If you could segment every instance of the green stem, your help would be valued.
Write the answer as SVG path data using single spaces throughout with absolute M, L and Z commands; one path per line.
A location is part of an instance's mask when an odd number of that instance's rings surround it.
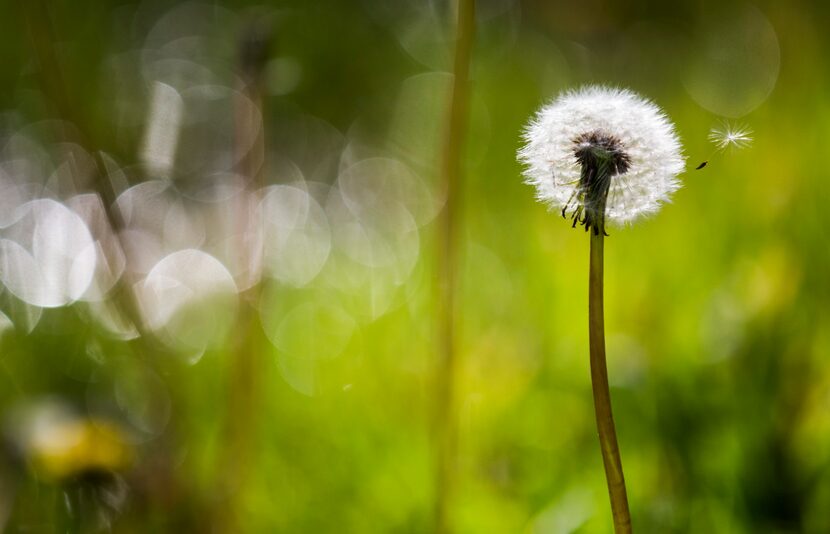
M 590 232 L 589 319 L 589 339 L 591 376 L 597 426 L 611 504 L 615 530 L 619 534 L 632 532 L 630 515 L 622 466 L 613 418 L 606 365 L 603 299 L 603 252 L 604 237 L 602 232 Z
M 456 38 L 452 88 L 446 119 L 447 126 L 439 172 L 447 200 L 438 219 L 438 248 L 437 255 L 438 299 L 437 324 L 439 361 L 436 376 L 436 433 L 437 463 L 434 529 L 435 534 L 445 534 L 451 531 L 450 509 L 455 486 L 456 470 L 457 428 L 455 382 L 458 363 L 455 349 L 457 334 L 455 324 L 455 304 L 458 267 L 459 218 L 461 206 L 463 146 L 467 120 L 469 93 L 469 66 L 472 50 L 475 14 L 475 0 L 457 0 Z
M 225 438 L 217 472 L 217 485 L 230 489 L 230 496 L 223 506 L 215 508 L 214 525 L 218 531 L 239 531 L 244 520 L 247 483 L 256 463 L 257 446 L 258 414 L 261 410 L 263 390 L 262 375 L 265 362 L 262 358 L 260 342 L 262 333 L 256 309 L 263 286 L 258 283 L 240 295 L 240 304 L 230 356 L 226 405 Z M 271 28 L 267 22 L 250 21 L 245 29 L 240 43 L 239 70 L 242 80 L 241 92 L 252 101 L 264 122 L 263 74 L 271 49 Z M 235 126 L 235 148 L 238 157 L 237 172 L 247 193 L 263 186 L 265 158 L 265 127 L 256 125 L 244 108 L 234 109 Z M 251 223 L 250 215 L 244 205 L 240 204 L 237 212 L 239 232 L 244 232 Z M 238 256 L 249 262 L 262 251 L 251 251 L 240 237 Z

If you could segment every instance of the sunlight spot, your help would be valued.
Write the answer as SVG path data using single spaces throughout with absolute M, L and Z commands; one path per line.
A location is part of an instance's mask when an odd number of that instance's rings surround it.
M 260 216 L 264 226 L 264 263 L 269 274 L 273 277 L 294 286 L 305 286 L 320 272 L 328 257 L 331 246 L 330 230 L 326 214 L 314 198 L 298 184 L 271 186 L 263 191 L 263 197 L 259 207 Z
M 54 200 L 42 199 L 29 202 L 20 207 L 18 220 L 3 232 L 7 239 L 0 239 L 0 279 L 14 295 L 30 304 L 43 307 L 56 307 L 65 305 L 80 299 L 90 286 L 96 267 L 96 253 L 94 243 L 87 227 L 78 215 Z
M 356 327 L 354 319 L 340 307 L 333 304 L 314 301 L 298 305 L 283 316 L 274 312 L 274 307 L 267 308 L 264 316 L 263 327 L 268 338 L 278 350 L 278 362 L 281 375 L 296 390 L 307 395 L 313 395 L 319 390 L 320 370 L 323 363 L 340 355 L 345 349 L 352 337 Z
M 137 284 L 136 291 L 143 316 L 149 329 L 153 330 L 165 344 L 184 352 L 197 360 L 205 350 L 222 342 L 231 327 L 237 306 L 237 289 L 230 273 L 218 260 L 200 250 L 188 249 L 172 253 L 165 257 L 154 266 L 143 281 Z
M 170 177 L 175 159 L 183 108 L 183 101 L 178 92 L 170 86 L 160 82 L 154 82 L 150 101 L 150 106 L 141 151 L 141 159 L 150 175 L 160 177 Z
M 768 98 L 778 79 L 780 63 L 780 49 L 775 29 L 760 10 L 746 1 L 735 5 L 716 8 L 707 12 L 707 18 L 699 22 L 699 33 L 694 40 L 691 52 L 691 62 L 686 72 L 683 82 L 688 93 L 701 107 L 719 115 L 735 118 L 745 115 L 759 106 Z

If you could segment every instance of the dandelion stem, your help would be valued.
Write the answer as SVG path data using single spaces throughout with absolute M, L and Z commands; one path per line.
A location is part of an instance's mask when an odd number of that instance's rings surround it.
M 589 341 L 591 376 L 597 426 L 611 504 L 615 530 L 616 534 L 631 533 L 631 521 L 622 466 L 613 418 L 606 364 L 604 325 L 603 288 L 604 236 L 602 232 L 591 232 L 590 243 L 589 306 Z

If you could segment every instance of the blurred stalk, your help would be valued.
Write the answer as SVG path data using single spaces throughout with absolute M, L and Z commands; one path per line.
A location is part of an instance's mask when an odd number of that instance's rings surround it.
M 262 363 L 259 357 L 261 332 L 256 307 L 259 300 L 261 284 L 255 284 L 242 294 L 232 345 L 228 389 L 225 438 L 219 464 L 219 483 L 224 491 L 229 492 L 227 506 L 218 507 L 217 527 L 219 532 L 235 532 L 244 530 L 238 523 L 245 494 L 245 487 L 251 464 L 255 462 L 254 450 L 261 390 L 258 378 L 262 371 Z M 269 22 L 255 21 L 246 27 L 239 44 L 239 73 L 242 85 L 241 91 L 253 104 L 262 120 L 255 120 L 246 102 L 239 102 L 235 111 L 235 142 L 237 153 L 237 174 L 242 186 L 237 209 L 237 220 L 239 240 L 239 258 L 250 267 L 260 261 L 261 251 L 252 250 L 245 238 L 254 222 L 247 195 L 263 186 L 264 157 L 263 73 L 270 53 L 271 41 L 271 30 Z
M 455 322 L 460 225 L 461 197 L 463 186 L 462 159 L 469 104 L 469 67 L 473 41 L 475 13 L 475 0 L 458 0 L 456 7 L 456 27 L 452 90 L 446 118 L 447 129 L 439 172 L 445 195 L 445 203 L 438 219 L 438 304 L 437 323 L 439 360 L 436 376 L 437 395 L 436 418 L 437 462 L 435 516 L 435 533 L 442 534 L 451 532 L 450 509 L 456 484 L 457 457 L 457 414 L 455 385 L 458 364 L 456 350 L 457 329 Z
M 61 66 L 57 58 L 54 45 L 54 32 L 48 10 L 46 0 L 33 0 L 26 5 L 25 10 L 30 37 L 38 68 L 38 77 L 41 88 L 47 98 L 47 105 L 51 106 L 60 118 L 73 123 L 73 110 L 64 80 Z
M 615 531 L 618 534 L 630 533 L 632 530 L 624 477 L 613 418 L 607 373 L 605 345 L 603 290 L 604 236 L 602 231 L 591 231 L 590 250 L 589 295 L 589 343 L 591 376 L 597 426 L 611 504 Z
M 49 6 L 46 0 L 35 0 L 23 4 L 27 21 L 30 40 L 37 66 L 37 74 L 38 84 L 43 94 L 47 110 L 58 119 L 72 124 L 80 134 L 81 139 L 69 138 L 62 125 L 57 125 L 55 133 L 56 138 L 69 142 L 78 143 L 93 156 L 98 170 L 95 188 L 104 205 L 106 214 L 113 229 L 117 231 L 123 227 L 123 222 L 116 210 L 112 209 L 117 193 L 107 178 L 104 164 L 99 151 L 100 147 L 92 140 L 91 127 L 78 112 L 79 107 L 73 104 L 75 100 L 64 75 L 64 70 L 56 51 L 56 33 L 52 24 Z M 132 320 L 134 310 L 126 310 Z M 140 322 L 135 327 L 140 328 Z
M 80 139 L 70 138 L 64 128 L 60 127 L 55 132 L 56 138 L 77 143 L 93 156 L 97 170 L 94 191 L 101 197 L 106 217 L 120 248 L 124 250 L 121 231 L 125 226 L 122 215 L 115 206 L 117 191 L 108 177 L 106 165 L 99 150 L 100 146 L 93 138 L 91 127 L 77 111 L 63 69 L 56 52 L 56 34 L 50 11 L 50 4 L 44 0 L 36 0 L 22 4 L 37 67 L 38 82 L 49 110 L 57 118 L 70 123 L 79 131 Z M 132 481 L 132 489 L 136 491 L 135 501 L 145 501 L 162 507 L 167 510 L 180 509 L 179 504 L 187 493 L 184 489 L 186 485 L 180 478 L 174 465 L 174 455 L 170 449 L 180 442 L 175 409 L 162 435 L 157 438 L 150 464 L 154 467 Z M 139 306 L 132 288 L 134 282 L 129 275 L 130 269 L 126 268 L 113 289 L 111 296 L 118 312 L 134 326 L 139 335 L 124 346 L 130 348 L 133 354 L 154 370 L 158 369 L 158 358 L 153 357 L 162 349 L 145 328 Z M 201 518 L 190 518 L 185 512 L 179 512 L 186 527 L 198 529 L 197 524 Z M 164 372 L 156 372 L 160 376 L 164 376 Z M 170 388 L 172 394 L 178 389 Z
M 92 139 L 90 126 L 76 113 L 55 48 L 56 36 L 51 21 L 50 11 L 45 0 L 36 0 L 25 5 L 26 15 L 31 42 L 38 68 L 38 82 L 49 110 L 57 118 L 73 125 L 80 133 L 81 139 L 69 138 L 64 128 L 60 127 L 55 132 L 56 138 L 69 142 L 76 142 L 93 156 L 97 169 L 95 191 L 101 198 L 107 218 L 121 249 L 125 250 L 121 241 L 120 231 L 124 229 L 124 222 L 118 210 L 114 208 L 117 193 L 107 176 L 106 166 L 97 145 Z M 113 294 L 119 297 L 116 301 L 119 310 L 135 327 L 140 334 L 139 339 L 146 341 L 150 338 L 144 330 L 138 306 L 131 289 L 133 281 L 125 279 L 130 269 L 125 269 L 125 273 L 113 290 Z

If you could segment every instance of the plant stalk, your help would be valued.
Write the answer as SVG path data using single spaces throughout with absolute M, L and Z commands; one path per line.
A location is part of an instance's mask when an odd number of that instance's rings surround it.
M 447 199 L 438 219 L 437 277 L 438 281 L 437 309 L 438 363 L 436 371 L 436 468 L 434 524 L 433 533 L 445 534 L 451 531 L 450 507 L 456 484 L 457 426 L 457 413 L 455 385 L 457 369 L 455 310 L 459 256 L 458 248 L 462 188 L 462 158 L 469 103 L 469 66 L 472 50 L 475 13 L 475 0 L 456 0 L 456 29 L 452 89 L 446 116 L 446 129 L 439 171 L 439 178 Z
M 261 377 L 264 363 L 260 344 L 262 331 L 256 310 L 262 287 L 260 283 L 256 283 L 240 295 L 240 306 L 235 328 L 236 335 L 231 343 L 226 404 L 225 438 L 217 472 L 217 485 L 229 494 L 223 506 L 215 508 L 214 524 L 217 532 L 237 532 L 243 530 L 247 484 L 256 464 L 258 423 L 264 391 Z M 239 72 L 242 83 L 239 91 L 253 103 L 262 121 L 260 127 L 253 121 L 248 110 L 243 105 L 234 110 L 237 183 L 248 193 L 264 186 L 265 146 L 265 122 L 263 86 L 264 69 L 271 52 L 272 38 L 271 26 L 268 20 L 251 20 L 246 26 L 239 43 Z M 238 257 L 249 266 L 250 271 L 256 270 L 252 265 L 263 251 L 252 250 L 242 237 L 252 224 L 252 216 L 249 212 L 245 194 L 241 194 L 236 210 L 239 245 Z M 249 272 L 250 279 L 246 283 L 255 282 L 256 272 Z
M 592 387 L 597 426 L 611 505 L 614 524 L 616 534 L 632 533 L 632 529 L 623 471 L 613 418 L 607 372 L 605 346 L 603 292 L 604 232 L 592 232 L 590 241 L 589 308 L 589 344 Z

